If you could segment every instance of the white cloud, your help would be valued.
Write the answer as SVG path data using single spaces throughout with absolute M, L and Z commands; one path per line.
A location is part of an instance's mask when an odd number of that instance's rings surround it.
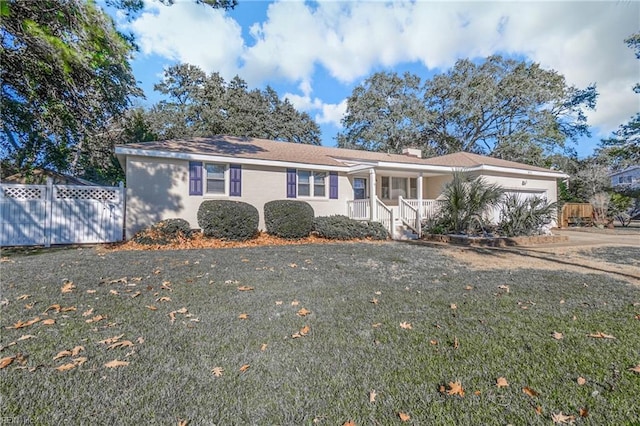
M 155 0 L 147 1 L 147 7 L 140 17 L 130 23 L 130 29 L 135 33 L 143 55 L 156 54 L 171 60 L 196 65 L 208 72 L 218 71 L 225 79 L 229 80 L 239 73 L 238 61 L 244 49 L 244 42 L 241 35 L 241 28 L 236 21 L 226 16 L 224 12 L 193 2 L 177 2 L 170 7 Z
M 529 2 L 355 1 L 351 2 L 325 1 L 314 3 L 278 1 L 268 5 L 266 19 L 250 26 L 249 39 L 243 40 L 240 25 L 230 17 L 251 6 L 251 2 L 241 3 L 231 15 L 187 1 L 167 7 L 155 2 L 132 25 L 143 53 L 154 53 L 171 59 L 198 65 L 209 72 L 218 70 L 227 80 L 237 73 L 251 85 L 258 86 L 266 82 L 282 82 L 299 85 L 300 94 L 285 94 L 298 109 L 318 112 L 317 121 L 339 123 L 339 116 L 344 113 L 345 102 L 331 104 L 311 95 L 317 74 L 325 72 L 334 79 L 337 91 L 344 91 L 345 84 L 357 82 L 379 69 L 391 69 L 400 63 L 419 62 L 429 69 L 446 70 L 459 58 L 479 58 L 500 52 L 528 58 L 565 75 L 568 83 L 582 88 L 596 82 L 600 94 L 597 111 L 588 114 L 592 123 L 608 134 L 638 110 L 638 99 L 629 88 L 640 78 L 640 63 L 622 40 L 637 30 L 640 2 Z

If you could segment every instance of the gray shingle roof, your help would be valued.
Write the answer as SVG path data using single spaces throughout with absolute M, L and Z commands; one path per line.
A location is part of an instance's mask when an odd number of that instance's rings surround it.
M 172 153 L 180 153 L 210 155 L 228 157 L 335 166 L 341 166 L 345 164 L 339 160 L 346 160 L 441 166 L 465 168 L 476 167 L 481 165 L 536 171 L 551 172 L 547 169 L 470 153 L 462 152 L 426 159 L 419 158 L 407 155 L 385 153 L 283 142 L 254 138 L 219 135 L 217 136 L 147 142 L 123 145 L 118 145 L 116 150 L 139 150 Z

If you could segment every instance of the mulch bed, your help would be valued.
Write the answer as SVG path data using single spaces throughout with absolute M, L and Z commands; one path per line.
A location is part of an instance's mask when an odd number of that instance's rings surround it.
M 278 246 L 312 244 L 328 244 L 369 241 L 371 240 L 335 240 L 323 238 L 312 235 L 308 237 L 299 239 L 286 239 L 273 236 L 261 231 L 256 238 L 245 241 L 229 241 L 206 237 L 201 234 L 195 234 L 191 239 L 183 238 L 179 238 L 168 244 L 141 244 L 131 240 L 121 243 L 112 244 L 107 247 L 108 250 L 122 251 L 131 250 L 173 250 L 192 249 L 223 248 L 238 248 L 268 246 Z

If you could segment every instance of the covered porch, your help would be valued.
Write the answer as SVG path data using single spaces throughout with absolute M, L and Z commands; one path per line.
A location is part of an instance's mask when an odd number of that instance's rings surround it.
M 416 236 L 421 237 L 423 223 L 433 218 L 438 214 L 441 204 L 437 199 L 446 183 L 450 181 L 451 173 L 428 173 L 421 171 L 412 172 L 406 170 L 378 169 L 372 167 L 367 170 L 353 173 L 351 180 L 353 188 L 353 199 L 347 201 L 347 212 L 349 217 L 356 220 L 366 220 L 379 222 L 383 224 L 393 238 L 397 237 L 399 226 L 411 230 Z

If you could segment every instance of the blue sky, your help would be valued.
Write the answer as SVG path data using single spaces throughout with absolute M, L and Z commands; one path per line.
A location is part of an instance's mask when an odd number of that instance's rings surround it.
M 164 66 L 182 62 L 197 65 L 207 72 L 218 72 L 228 81 L 237 74 L 253 88 L 273 87 L 282 98 L 287 97 L 299 110 L 308 112 L 321 127 L 323 145 L 334 145 L 348 97 L 355 86 L 376 71 L 410 71 L 425 79 L 448 69 L 460 58 L 483 58 L 493 53 L 531 60 L 565 75 L 568 84 L 583 88 L 595 82 L 600 94 L 596 111 L 588 114 L 594 137 L 580 141 L 577 149 L 580 156 L 590 155 L 600 139 L 607 136 L 640 109 L 640 97 L 631 90 L 640 78 L 640 62 L 623 42 L 624 38 L 639 30 L 640 2 L 628 1 L 509 2 L 351 1 L 240 1 L 233 11 L 214 10 L 190 0 L 178 0 L 170 7 L 155 0 L 146 0 L 146 9 L 132 21 L 117 18 L 119 27 L 134 34 L 141 49 L 133 63 L 134 72 L 147 96 L 146 106 L 159 100 L 152 86 L 160 80 Z

